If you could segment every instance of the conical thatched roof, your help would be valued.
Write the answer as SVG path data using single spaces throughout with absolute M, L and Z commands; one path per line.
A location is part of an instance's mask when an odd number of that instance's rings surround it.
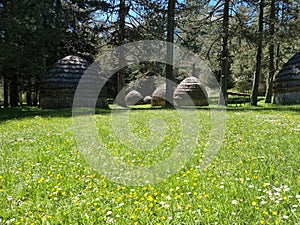
M 274 93 L 274 103 L 281 104 L 300 104 L 300 52 L 298 52 L 287 62 L 279 72 L 276 77 L 274 83 L 273 89 Z
M 193 106 L 191 105 L 200 106 L 207 106 L 209 105 L 208 100 L 208 96 L 206 91 L 204 87 L 201 83 L 199 79 L 195 77 L 189 77 L 185 79 L 177 86 L 177 87 L 174 92 L 173 99 L 175 105 L 178 106 Z
M 166 84 L 161 84 L 163 85 L 158 86 L 154 92 L 153 92 L 151 101 L 151 105 L 154 106 L 164 106 L 166 103 Z
M 145 103 L 143 101 L 143 97 L 138 91 L 134 90 L 130 91 L 126 96 L 125 99 L 126 105 L 137 105 Z
M 91 65 L 88 61 L 80 57 L 72 55 L 70 55 L 62 59 L 57 62 L 54 68 L 50 69 L 46 77 L 41 81 L 40 90 L 40 107 L 45 108 L 68 108 L 72 107 L 74 95 L 78 84 L 81 78 L 87 69 Z M 108 107 L 105 98 L 99 97 L 97 101 L 97 107 Z M 94 80 L 87 80 L 91 84 L 86 86 L 94 87 Z M 87 87 L 87 96 L 83 96 L 88 99 L 89 95 L 88 92 L 93 93 L 93 90 L 89 90 Z

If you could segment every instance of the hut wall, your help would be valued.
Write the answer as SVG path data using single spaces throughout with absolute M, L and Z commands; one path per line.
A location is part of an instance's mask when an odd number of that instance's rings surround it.
M 274 81 L 273 91 L 274 93 L 274 103 L 277 104 L 285 105 L 296 104 L 300 104 L 300 52 L 299 52 L 292 57 L 283 67 L 279 72 L 276 77 Z
M 300 91 L 298 92 L 293 92 L 279 93 L 275 93 L 274 96 L 274 102 L 275 104 L 286 105 L 296 104 L 300 104 Z

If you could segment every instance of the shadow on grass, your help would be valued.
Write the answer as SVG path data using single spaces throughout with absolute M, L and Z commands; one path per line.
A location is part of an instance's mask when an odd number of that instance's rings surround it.
M 23 107 L 2 108 L 0 108 L 0 122 L 2 122 L 13 119 L 17 119 L 28 118 L 37 116 L 44 117 L 71 117 L 72 115 L 72 108 L 58 109 L 43 109 L 36 107 L 31 107 L 21 106 Z M 111 110 L 109 109 L 96 109 L 94 114 L 107 114 L 111 112 Z
M 262 105 L 255 106 L 247 105 L 239 106 L 231 105 L 227 106 L 226 109 L 228 111 L 255 111 L 259 112 L 268 111 L 289 111 L 300 112 L 300 105 L 284 105 L 286 106 L 281 105 L 269 104 L 266 104 Z
M 13 119 L 17 119 L 28 118 L 37 116 L 46 117 L 72 117 L 72 108 L 60 109 L 43 109 L 35 107 L 22 107 L 4 108 L 0 108 L 0 122 L 2 122 Z M 271 104 L 265 104 L 257 106 L 244 105 L 240 106 L 230 105 L 226 107 L 226 111 L 239 112 L 253 111 L 254 112 L 283 111 L 289 111 L 300 112 L 300 105 L 296 105 L 282 106 Z M 136 106 L 125 108 L 119 107 L 121 108 L 103 109 L 96 109 L 94 114 L 109 114 L 113 110 L 121 110 L 119 111 L 128 110 L 140 111 L 155 110 L 176 110 L 172 108 L 152 107 L 149 105 L 142 105 L 140 106 Z M 197 110 L 219 110 L 225 109 L 219 107 L 216 105 L 211 105 L 213 106 L 196 107 Z M 182 109 L 187 109 L 190 107 L 182 107 Z M 191 108 L 195 109 L 194 107 Z

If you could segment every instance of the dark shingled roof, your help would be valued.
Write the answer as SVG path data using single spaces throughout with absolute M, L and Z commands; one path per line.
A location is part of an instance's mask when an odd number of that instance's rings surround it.
M 298 92 L 300 92 L 300 52 L 298 52 L 289 60 L 288 61 L 279 72 L 276 77 L 274 81 L 274 85 L 273 90 L 274 88 L 274 93 Z
M 85 72 L 91 64 L 87 60 L 75 55 L 70 55 L 59 60 L 56 64 L 54 68 L 50 69 L 48 74 L 41 80 L 40 89 L 40 107 L 45 108 L 68 108 L 72 107 L 74 95 L 78 84 Z M 100 80 L 90 75 L 91 79 L 87 79 L 85 83 L 86 87 L 86 96 L 84 96 L 85 99 L 93 95 L 93 87 L 95 90 L 95 81 Z M 97 103 L 97 107 L 108 107 L 105 99 L 100 97 L 99 96 Z M 100 94 L 103 96 L 103 93 Z

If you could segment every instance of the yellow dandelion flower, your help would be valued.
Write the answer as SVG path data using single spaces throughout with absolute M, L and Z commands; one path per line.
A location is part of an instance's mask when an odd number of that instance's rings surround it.
M 257 202 L 253 201 L 252 204 L 254 206 L 258 205 L 257 204 Z
M 46 179 L 42 177 L 42 179 L 41 177 L 38 181 L 39 185 L 41 183 Z
M 191 205 L 189 204 L 186 205 L 186 210 L 190 209 L 191 207 Z
M 130 219 L 136 219 L 136 216 L 134 214 L 130 216 Z
M 153 198 L 150 194 L 147 198 L 148 201 L 153 201 Z
M 260 224 L 264 224 L 265 223 L 264 220 L 260 220 L 259 222 Z
M 167 219 L 165 218 L 167 217 L 163 216 L 161 218 L 163 221 Z
M 278 214 L 278 212 L 277 211 L 273 211 L 272 214 L 273 216 L 274 214 L 274 216 Z

